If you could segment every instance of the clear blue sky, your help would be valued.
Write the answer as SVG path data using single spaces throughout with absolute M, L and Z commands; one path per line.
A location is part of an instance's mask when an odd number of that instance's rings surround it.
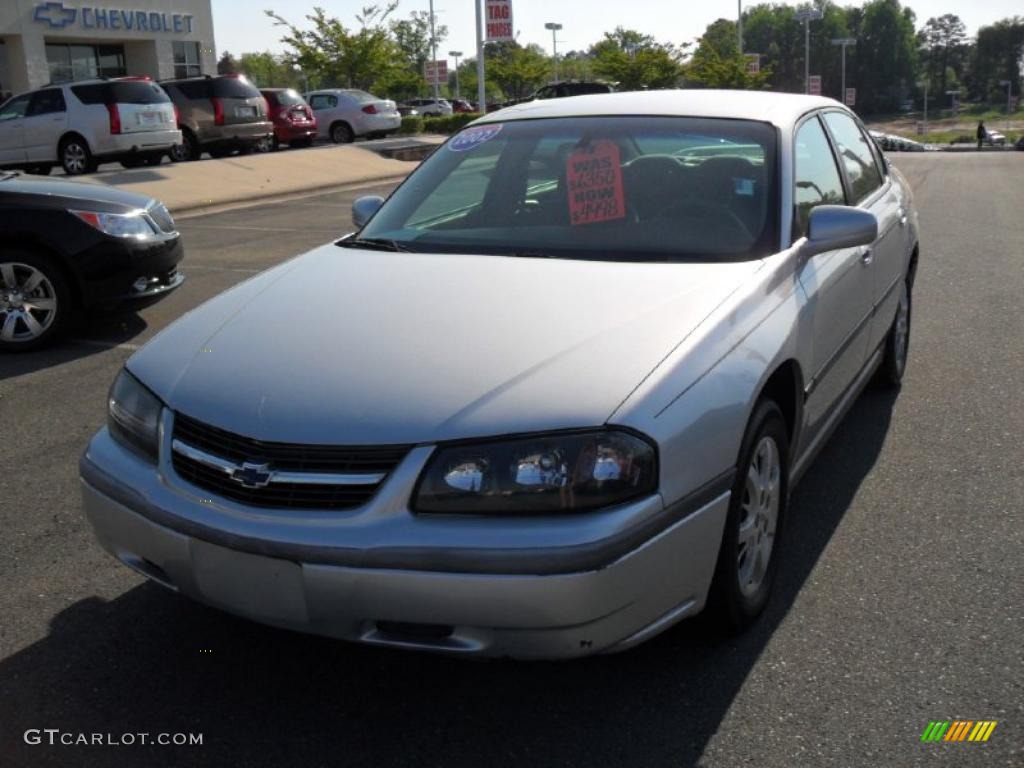
M 736 0 L 556 0 L 513 0 L 515 28 L 522 43 L 536 42 L 550 51 L 551 35 L 544 27 L 545 22 L 559 22 L 565 26 L 559 34 L 559 51 L 586 48 L 601 37 L 602 33 L 619 25 L 636 29 L 666 42 L 683 43 L 700 36 L 708 24 L 720 17 L 736 18 Z M 280 32 L 261 11 L 271 8 L 290 20 L 302 23 L 315 4 L 323 7 L 349 25 L 355 25 L 354 16 L 362 6 L 373 4 L 375 0 L 212 0 L 218 54 L 226 49 L 235 54 L 248 51 L 281 51 Z M 916 0 L 907 4 L 916 11 L 919 27 L 929 17 L 955 12 L 963 19 L 971 35 L 978 27 L 1015 14 L 1024 15 L 1024 0 L 976 0 L 966 3 L 961 0 Z M 439 48 L 439 59 L 452 49 L 460 49 L 470 56 L 475 51 L 473 4 L 464 0 L 435 0 L 435 9 L 439 22 L 448 26 L 450 35 Z M 428 8 L 428 0 L 402 0 L 395 17 Z

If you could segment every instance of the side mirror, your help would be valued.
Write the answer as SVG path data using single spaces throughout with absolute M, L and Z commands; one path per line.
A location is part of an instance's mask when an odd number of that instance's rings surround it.
M 352 222 L 357 228 L 361 229 L 378 210 L 384 202 L 384 198 L 377 196 L 363 196 L 358 198 L 353 202 L 352 209 Z
M 871 244 L 878 238 L 878 222 L 874 214 L 865 210 L 852 207 L 832 205 L 822 205 L 814 208 L 809 217 L 807 238 L 801 249 L 802 256 L 809 257 L 823 252 Z

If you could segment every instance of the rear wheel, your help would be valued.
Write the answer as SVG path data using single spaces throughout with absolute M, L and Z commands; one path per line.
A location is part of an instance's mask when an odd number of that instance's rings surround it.
M 170 159 L 174 162 L 182 162 L 196 160 L 200 159 L 201 151 L 195 137 L 190 131 L 182 130 L 182 143 L 174 145 L 169 152 Z
M 62 141 L 59 151 L 60 161 L 65 174 L 70 176 L 83 174 L 92 172 L 96 170 L 97 164 L 93 157 L 86 141 L 79 136 L 70 136 Z
M 19 249 L 0 250 L 0 351 L 27 351 L 46 344 L 59 334 L 71 309 L 70 289 L 61 270 L 49 256 Z
M 751 624 L 763 611 L 769 599 L 776 575 L 788 496 L 789 454 L 788 432 L 780 409 L 772 400 L 762 400 L 755 409 L 743 440 L 717 564 L 708 602 L 731 629 L 740 630 Z
M 334 143 L 351 143 L 355 138 L 354 133 L 348 124 L 339 122 L 331 126 L 330 133 L 330 137 Z
M 912 303 L 911 298 L 911 288 L 908 277 L 902 283 L 895 317 L 886 339 L 882 362 L 876 375 L 876 382 L 885 387 L 896 388 L 900 386 L 906 367 L 909 345 Z

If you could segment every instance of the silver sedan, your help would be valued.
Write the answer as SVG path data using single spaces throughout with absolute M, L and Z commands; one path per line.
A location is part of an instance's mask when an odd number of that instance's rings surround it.
M 598 95 L 528 103 L 481 118 L 435 152 L 388 199 L 362 198 L 352 209 L 358 232 L 268 270 L 181 318 L 130 358 L 110 390 L 108 424 L 93 438 L 80 462 L 85 510 L 102 545 L 120 561 L 170 589 L 256 621 L 365 643 L 444 652 L 530 658 L 568 657 L 628 649 L 709 606 L 730 627 L 742 629 L 763 612 L 784 557 L 789 493 L 868 380 L 899 387 L 906 365 L 919 235 L 911 191 L 849 110 L 829 99 L 782 94 L 672 91 Z

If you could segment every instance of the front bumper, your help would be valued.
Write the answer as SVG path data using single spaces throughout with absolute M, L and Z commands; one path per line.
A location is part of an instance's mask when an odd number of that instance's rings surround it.
M 104 428 L 92 441 L 80 463 L 85 511 L 102 546 L 117 559 L 170 589 L 243 617 L 285 628 L 367 643 L 446 652 L 525 658 L 563 658 L 629 648 L 703 606 L 715 563 L 729 496 L 718 487 L 666 509 L 658 495 L 604 514 L 623 529 L 595 542 L 586 540 L 598 530 L 593 515 L 573 519 L 528 521 L 535 539 L 562 542 L 553 547 L 516 548 L 480 545 L 514 535 L 500 530 L 508 521 L 467 518 L 416 519 L 403 503 L 431 449 L 415 449 L 364 510 L 308 516 L 248 509 L 219 500 L 203 500 L 203 493 L 179 479 L 165 459 L 156 469 L 115 443 Z M 421 547 L 402 540 L 402 527 L 421 529 Z M 448 546 L 431 546 L 431 539 L 448 541 Z M 396 531 L 390 539 L 382 537 L 388 526 Z
M 82 279 L 82 295 L 86 307 L 107 306 L 127 301 L 150 302 L 178 288 L 185 279 L 177 269 L 184 256 L 184 250 L 179 236 L 173 235 L 142 243 L 103 236 L 91 247 L 78 254 L 76 258 Z

